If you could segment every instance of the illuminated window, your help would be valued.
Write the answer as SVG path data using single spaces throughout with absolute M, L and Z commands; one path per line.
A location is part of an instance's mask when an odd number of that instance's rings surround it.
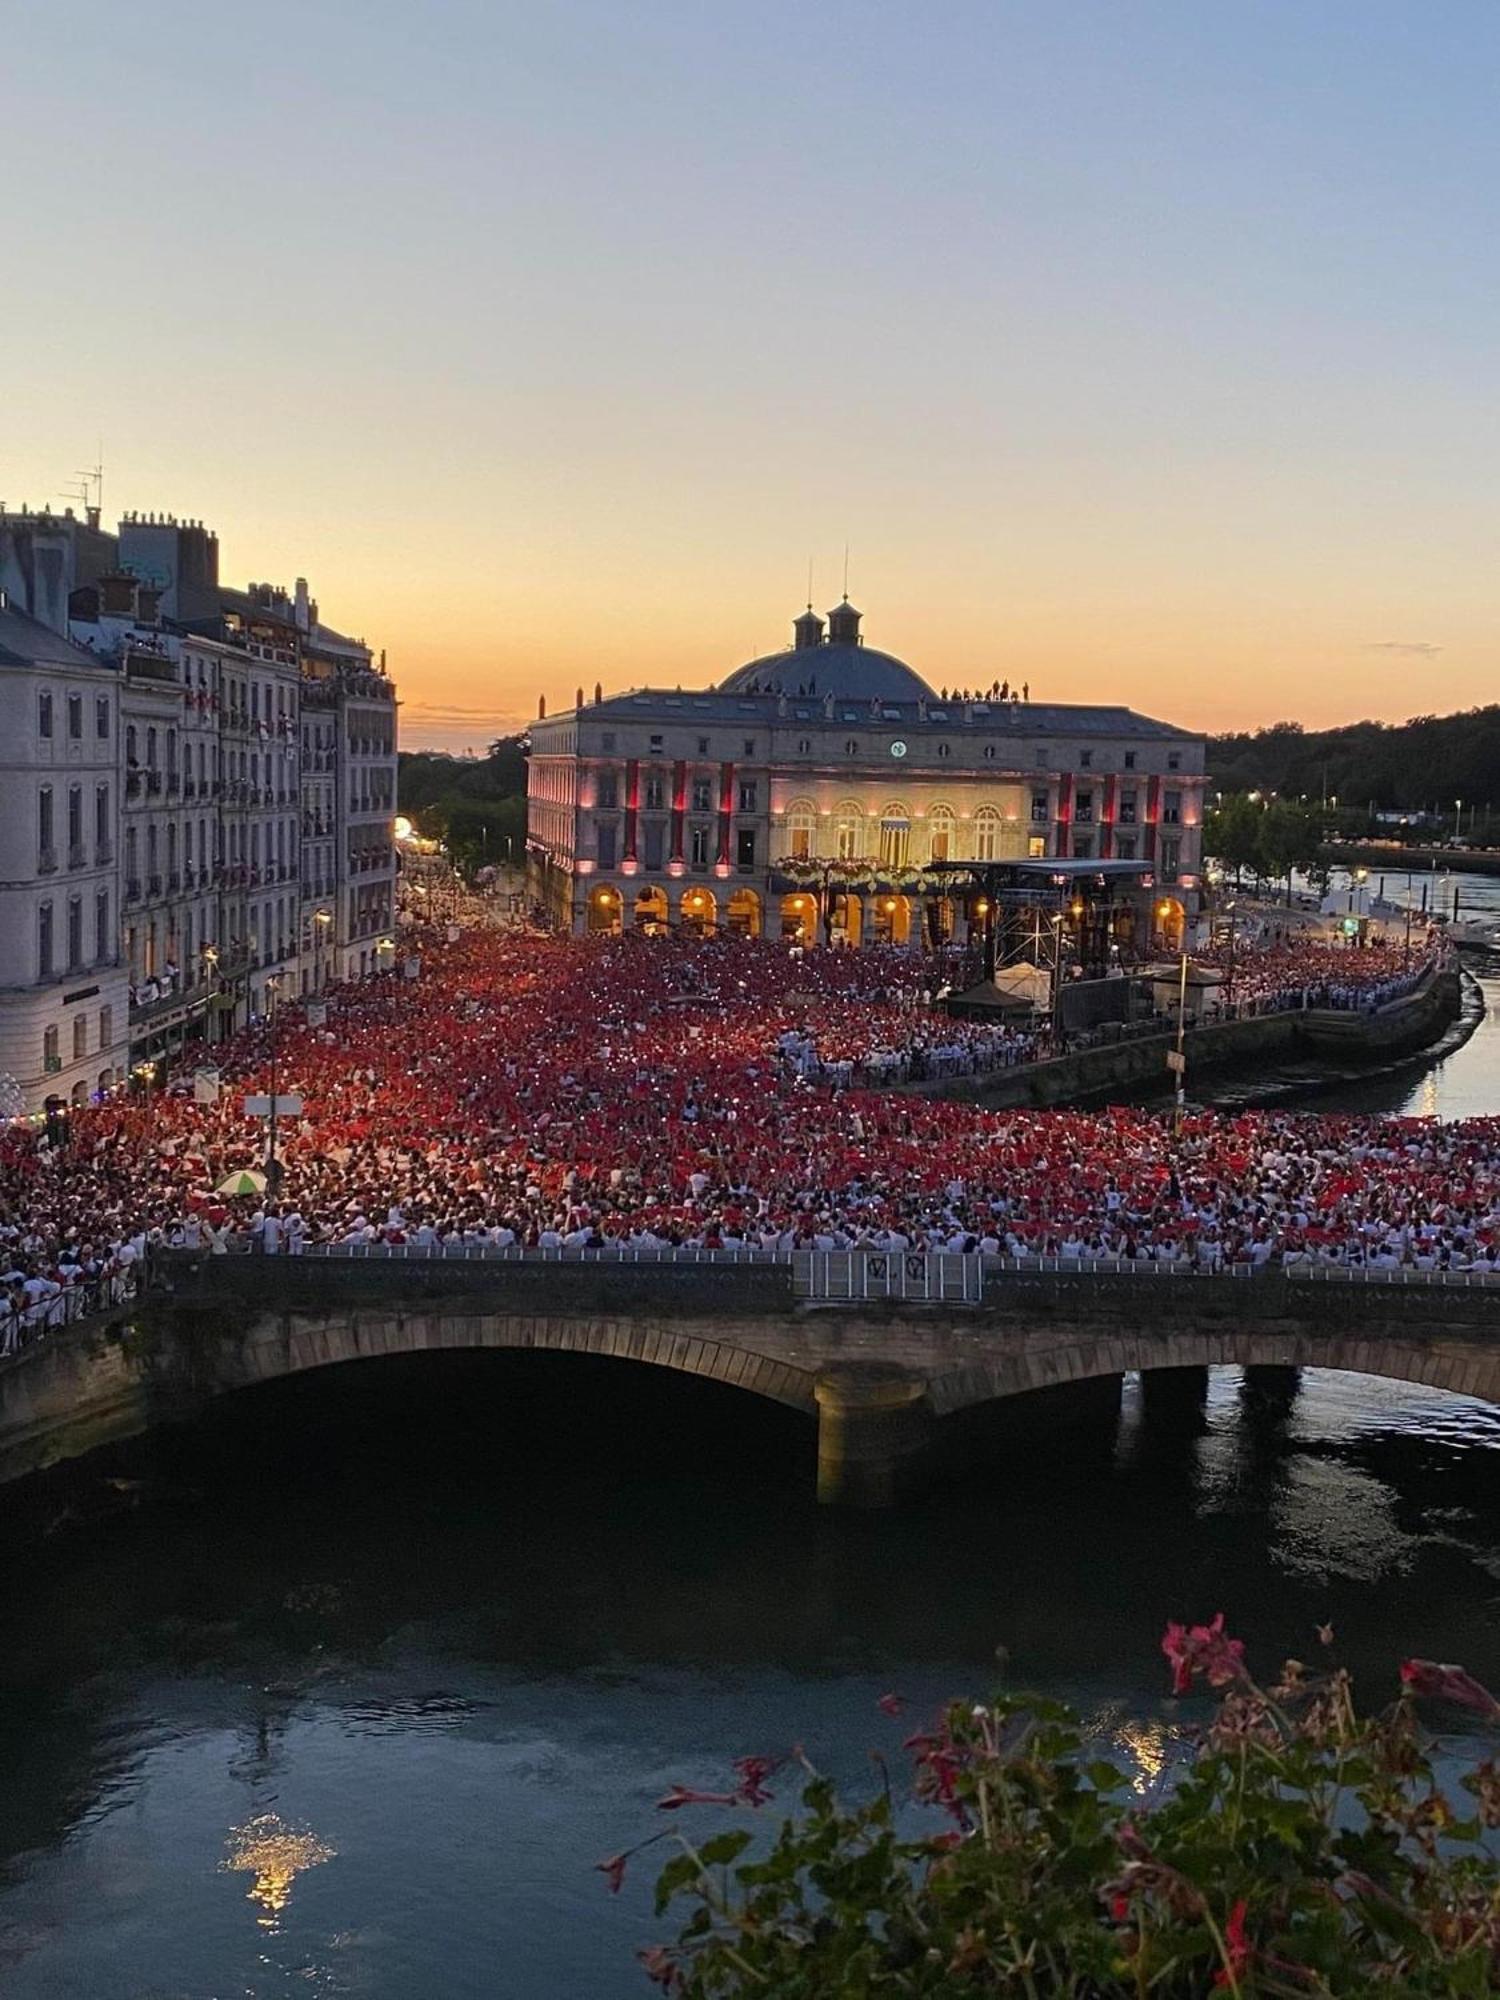
M 815 808 L 810 800 L 798 799 L 790 804 L 787 811 L 788 851 L 792 858 L 807 859 L 812 855 L 816 818 Z
M 836 842 L 838 858 L 847 860 L 862 858 L 864 842 L 864 815 L 860 806 L 853 802 L 846 802 L 838 806 L 835 817 Z
M 1001 818 L 999 810 L 992 806 L 981 806 L 974 814 L 974 858 L 984 861 L 991 861 L 997 859 Z
M 935 862 L 953 859 L 953 845 L 956 820 L 953 810 L 944 804 L 932 808 L 928 815 L 929 845 L 929 858 Z
M 901 868 L 907 864 L 910 841 L 910 819 L 906 808 L 900 804 L 890 804 L 883 810 L 880 827 L 880 860 L 886 867 Z

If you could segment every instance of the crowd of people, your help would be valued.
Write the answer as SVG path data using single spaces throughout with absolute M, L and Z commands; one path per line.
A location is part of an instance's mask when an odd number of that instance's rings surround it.
M 1169 1116 L 1147 1109 L 1008 1111 L 874 1088 L 886 1049 L 905 1067 L 968 1059 L 995 1030 L 934 1012 L 922 962 L 898 951 L 789 953 L 783 944 L 735 939 L 560 938 L 536 933 L 467 932 L 420 937 L 415 978 L 398 971 L 333 991 L 317 1026 L 293 1006 L 218 1050 L 216 1102 L 180 1068 L 163 1087 L 73 1112 L 65 1137 L 21 1121 L 0 1133 L 0 1281 L 9 1309 L 0 1344 L 58 1321 L 73 1286 L 126 1283 L 154 1245 L 293 1253 L 320 1245 L 606 1247 L 962 1249 L 1012 1256 L 1109 1257 L 1206 1269 L 1300 1262 L 1492 1271 L 1500 1267 L 1500 1118 L 1458 1124 L 1269 1112 L 1190 1114 L 1176 1132 Z M 215 1192 L 234 1173 L 263 1166 L 267 1134 L 243 1113 L 245 1090 L 266 1088 L 273 1034 L 280 1088 L 303 1099 L 277 1135 L 283 1184 L 245 1198 Z
M 1279 939 L 1267 945 L 1222 942 L 1195 955 L 1197 963 L 1217 968 L 1223 976 L 1222 1004 L 1244 1014 L 1316 1008 L 1369 1013 L 1413 990 L 1445 948 L 1436 932 L 1406 945 L 1374 940 L 1355 947 L 1331 944 L 1315 937 Z

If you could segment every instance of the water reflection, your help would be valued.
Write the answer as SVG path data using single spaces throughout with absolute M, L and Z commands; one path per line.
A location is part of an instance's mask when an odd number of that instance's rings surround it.
M 0 1664 L 0 1961 L 7 2000 L 144 2000 L 232 1991 L 265 2000 L 313 1990 L 384 2000 L 489 2000 L 496 1990 L 608 1996 L 639 1991 L 631 1951 L 654 1934 L 644 1879 L 604 1896 L 591 1863 L 650 1829 L 653 1800 L 672 1782 L 717 1786 L 731 1757 L 803 1740 L 818 1763 L 856 1787 L 920 1717 L 954 1693 L 984 1695 L 1001 1679 L 1067 1696 L 1147 1791 L 1180 1753 L 1182 1715 L 1167 1705 L 1158 1641 L 1165 1618 L 1226 1613 L 1260 1667 L 1310 1653 L 1326 1621 L 1364 1688 L 1387 1689 L 1402 1652 L 1452 1658 L 1500 1679 L 1500 1411 L 1436 1392 L 1313 1370 L 1225 1370 L 1127 1382 L 1119 1409 L 1015 1404 L 973 1476 L 895 1517 L 845 1520 L 811 1502 L 811 1432 L 796 1415 L 707 1384 L 574 1356 L 436 1355 L 281 1383 L 224 1406 L 211 1424 L 130 1456 L 148 1488 L 140 1508 L 29 1550 L 0 1584 L 14 1610 Z M 875 1705 L 894 1686 L 912 1705 L 898 1724 Z
M 290 1899 L 298 1875 L 333 1858 L 338 1851 L 303 1828 L 290 1827 L 274 1813 L 262 1813 L 232 1831 L 226 1843 L 227 1853 L 221 1867 L 227 1871 L 249 1871 L 255 1878 L 246 1896 L 261 1906 L 262 1913 L 257 1920 L 262 1928 L 274 1931 Z

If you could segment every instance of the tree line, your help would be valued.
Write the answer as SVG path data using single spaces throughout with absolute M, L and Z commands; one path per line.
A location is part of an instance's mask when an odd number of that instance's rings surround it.
M 1444 716 L 1419 715 L 1399 724 L 1363 721 L 1328 730 L 1308 731 L 1295 722 L 1281 722 L 1265 729 L 1210 738 L 1208 764 L 1214 783 L 1226 793 L 1258 791 L 1338 807 L 1340 815 L 1376 812 L 1434 812 L 1452 823 L 1463 800 L 1464 832 L 1482 830 L 1500 799 L 1500 704 Z
M 423 835 L 443 841 L 455 866 L 470 879 L 484 865 L 521 861 L 525 855 L 527 737 L 518 735 L 493 741 L 484 757 L 462 757 L 432 751 L 401 752 L 398 759 L 398 807 Z

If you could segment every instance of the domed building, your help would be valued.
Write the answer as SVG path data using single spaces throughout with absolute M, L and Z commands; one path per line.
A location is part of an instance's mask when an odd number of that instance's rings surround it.
M 861 613 L 845 599 L 822 618 L 809 607 L 794 620 L 791 647 L 748 662 L 703 691 L 644 689 L 592 700 L 534 722 L 529 770 L 528 873 L 533 898 L 562 930 L 730 929 L 815 943 L 932 942 L 987 920 L 1002 903 L 1018 929 L 1045 906 L 1107 909 L 1107 949 L 1129 958 L 1176 946 L 1198 901 L 1205 744 L 1202 737 L 1120 706 L 1033 701 L 1029 684 L 935 690 L 912 665 L 863 643 Z

